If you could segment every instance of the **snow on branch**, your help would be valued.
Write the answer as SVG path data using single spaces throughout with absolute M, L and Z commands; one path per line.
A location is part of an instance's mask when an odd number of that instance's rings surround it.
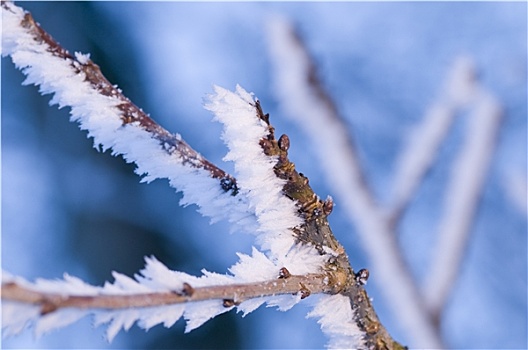
M 168 178 L 172 186 L 184 193 L 182 204 L 197 204 L 201 213 L 215 220 L 226 219 L 243 229 L 256 234 L 258 243 L 267 254 L 254 249 L 252 256 L 239 254 L 240 262 L 230 268 L 230 276 L 203 271 L 203 276 L 197 277 L 169 270 L 155 259 L 148 259 L 146 267 L 135 279 L 114 273 L 115 282 L 96 288 L 68 275 L 61 281 L 38 280 L 34 284 L 8 275 L 2 282 L 3 320 L 4 334 L 18 333 L 33 321 L 37 335 L 71 323 L 90 313 L 94 315 L 96 324 L 110 323 L 106 336 L 111 340 L 121 328 L 127 329 L 136 322 L 147 329 L 160 322 L 169 327 L 182 316 L 187 320 L 187 332 L 213 317 L 235 307 L 246 315 L 264 303 L 285 311 L 310 294 L 324 293 L 317 300 L 310 316 L 318 318 L 324 332 L 330 336 L 330 346 L 369 348 L 402 348 L 390 336 L 378 319 L 363 286 L 369 276 L 366 269 L 354 273 L 344 249 L 334 237 L 327 220 L 333 206 L 332 198 L 321 200 L 312 190 L 306 177 L 298 172 L 288 158 L 290 140 L 286 134 L 277 139 L 268 114 L 264 114 L 259 101 L 238 86 L 234 93 L 216 86 L 205 105 L 224 126 L 223 138 L 230 150 L 225 159 L 234 162 L 237 180 L 198 154 L 176 134 L 170 134 L 123 95 L 117 87 L 111 85 L 88 56 L 77 53 L 73 56 L 54 41 L 26 12 L 10 3 L 2 2 L 3 30 L 2 55 L 8 55 L 27 77 L 24 83 L 38 85 L 42 94 L 53 93 L 51 104 L 71 107 L 71 119 L 79 122 L 82 129 L 87 131 L 96 146 L 137 164 L 137 174 L 145 174 L 144 181 L 151 181 L 157 178 Z
M 70 107 L 71 120 L 79 122 L 81 129 L 88 131 L 88 136 L 94 138 L 94 146 L 103 150 L 112 149 L 113 155 L 122 155 L 127 162 L 133 162 L 137 165 L 136 173 L 144 176 L 143 181 L 149 182 L 158 178 L 167 178 L 172 186 L 184 193 L 182 205 L 197 204 L 201 213 L 216 220 L 226 218 L 243 226 L 248 224 L 246 208 L 236 196 L 238 188 L 235 178 L 210 162 L 193 149 L 177 134 L 172 134 L 160 126 L 144 112 L 123 95 L 119 89 L 105 78 L 97 65 L 90 60 L 88 55 L 77 53 L 73 56 L 59 44 L 35 22 L 30 14 L 9 2 L 2 2 L 3 29 L 2 34 L 2 56 L 10 56 L 13 62 L 27 77 L 23 84 L 33 84 L 39 86 L 41 94 L 54 94 L 49 104 L 57 104 L 59 108 Z M 228 206 L 232 209 L 228 211 L 223 209 Z
M 215 113 L 216 119 L 224 123 L 224 140 L 231 150 L 224 159 L 234 161 L 241 194 L 247 196 L 250 204 L 254 209 L 260 226 L 257 233 L 264 248 L 270 249 L 272 260 L 286 266 L 297 273 L 301 271 L 315 273 L 323 269 L 329 279 L 330 294 L 341 294 L 319 298 L 309 317 L 320 317 L 321 328 L 330 338 L 329 347 L 380 348 L 402 348 L 393 340 L 379 321 L 362 284 L 366 283 L 368 271 L 364 269 L 355 273 L 351 267 L 346 253 L 331 231 L 327 219 L 333 208 L 332 198 L 321 200 L 312 190 L 306 177 L 296 171 L 294 164 L 288 160 L 290 141 L 286 134 L 276 139 L 273 126 L 269 122 L 269 115 L 263 113 L 259 101 L 239 87 L 234 93 L 215 86 L 215 94 L 210 96 L 206 108 Z M 250 119 L 255 110 L 251 106 L 256 108 L 258 118 Z M 256 138 L 261 138 L 258 147 L 252 142 Z
M 247 197 L 251 211 L 255 213 L 259 226 L 256 231 L 258 238 L 264 249 L 269 250 L 276 259 L 291 256 L 298 256 L 304 261 L 299 265 L 309 265 L 309 249 L 313 258 L 319 261 L 319 267 L 329 254 L 337 256 L 344 251 L 331 233 L 326 234 L 322 239 L 312 228 L 312 224 L 317 218 L 319 227 L 326 223 L 326 218 L 330 213 L 333 205 L 331 199 L 323 201 L 313 192 L 306 177 L 295 170 L 295 165 L 288 160 L 289 139 L 287 135 L 283 135 L 277 140 L 274 134 L 274 129 L 269 120 L 269 116 L 264 114 L 258 100 L 254 100 L 252 96 L 238 86 L 235 93 L 215 86 L 215 94 L 210 95 L 205 107 L 215 113 L 215 119 L 224 124 L 223 138 L 230 150 L 224 159 L 234 162 L 241 196 Z M 298 255 L 298 248 L 305 250 L 305 254 Z
M 205 108 L 213 112 L 216 120 L 224 124 L 223 139 L 229 148 L 229 152 L 223 160 L 233 161 L 235 165 L 235 170 L 242 196 L 248 198 L 250 210 L 256 214 L 259 225 L 256 233 L 262 242 L 263 249 L 268 250 L 277 257 L 285 257 L 295 243 L 292 229 L 302 224 L 302 219 L 297 214 L 296 203 L 284 196 L 283 189 L 285 181 L 275 176 L 273 168 L 277 161 L 276 157 L 267 156 L 258 142 L 267 136 L 268 132 L 267 123 L 259 119 L 254 98 L 239 86 L 232 92 L 218 86 L 214 87 L 215 93 L 210 95 L 206 104 Z M 319 256 L 315 250 L 315 255 Z
M 17 334 L 32 324 L 37 337 L 55 329 L 66 326 L 90 314 L 94 316 L 96 325 L 109 323 L 106 333 L 108 340 L 112 340 L 120 329 L 128 330 L 136 321 L 141 328 L 149 329 L 155 325 L 163 323 L 165 327 L 170 327 L 183 316 L 187 322 L 186 333 L 197 328 L 209 319 L 234 308 L 246 315 L 265 303 L 282 311 L 288 310 L 298 302 L 312 294 L 332 291 L 326 275 L 320 274 L 291 275 L 284 267 L 280 268 L 274 264 L 263 254 L 254 249 L 252 257 L 240 254 L 241 261 L 231 268 L 232 276 L 202 271 L 203 275 L 199 278 L 182 272 L 172 271 L 154 258 L 146 258 L 146 267 L 133 279 L 118 273 L 113 273 L 115 281 L 100 287 L 89 285 L 77 278 L 67 275 L 61 280 L 38 280 L 34 283 L 30 283 L 20 278 L 4 275 L 2 286 L 2 324 L 4 336 Z

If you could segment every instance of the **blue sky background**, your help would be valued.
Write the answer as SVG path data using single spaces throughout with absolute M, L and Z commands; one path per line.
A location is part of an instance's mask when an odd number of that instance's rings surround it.
M 109 79 L 167 129 L 177 132 L 209 159 L 219 164 L 226 150 L 220 139 L 220 126 L 210 122 L 211 114 L 202 108 L 202 100 L 214 84 L 233 89 L 237 82 L 257 95 L 279 133 L 290 135 L 291 157 L 321 197 L 331 194 L 312 154 L 313 146 L 290 122 L 282 119 L 272 81 L 270 60 L 266 49 L 265 26 L 271 15 L 282 14 L 295 22 L 319 66 L 319 74 L 336 103 L 356 141 L 369 183 L 381 202 L 390 188 L 395 159 L 409 132 L 438 94 L 452 62 L 463 53 L 476 61 L 480 82 L 496 96 L 506 110 L 499 141 L 474 225 L 467 255 L 440 326 L 447 345 L 454 348 L 527 348 L 527 267 L 526 214 L 516 207 L 505 189 L 512 174 L 526 178 L 527 158 L 527 57 L 526 3 L 267 3 L 21 2 L 69 52 L 89 53 Z M 98 285 L 111 278 L 112 269 L 132 275 L 143 267 L 143 256 L 152 254 L 172 268 L 196 274 L 203 268 L 222 273 L 237 260 L 235 252 L 250 252 L 251 236 L 232 234 L 224 223 L 211 225 L 191 208 L 178 207 L 179 195 L 163 181 L 143 185 L 124 160 L 97 152 L 76 125 L 68 122 L 68 111 L 48 106 L 49 96 L 41 97 L 36 88 L 20 86 L 24 76 L 4 57 L 2 69 L 2 268 L 27 278 L 60 278 L 65 271 Z M 118 335 L 110 346 L 102 339 L 103 329 L 92 330 L 89 319 L 33 342 L 30 333 L 3 341 L 3 347 L 80 348 L 207 348 L 321 348 L 326 341 L 315 322 L 304 318 L 308 308 L 300 305 L 288 313 L 263 308 L 245 317 L 231 313 L 218 317 L 192 333 L 184 336 L 182 320 L 170 330 L 158 326 L 147 333 L 135 327 Z M 440 150 L 439 160 L 426 179 L 399 228 L 401 246 L 418 281 L 424 279 L 435 238 L 435 228 L 440 215 L 441 197 L 449 170 L 465 135 L 461 118 Z M 330 219 L 335 234 L 346 248 L 355 269 L 370 266 L 355 231 L 337 205 Z M 395 317 L 389 313 L 372 275 L 367 289 L 384 324 L 397 340 L 408 342 Z

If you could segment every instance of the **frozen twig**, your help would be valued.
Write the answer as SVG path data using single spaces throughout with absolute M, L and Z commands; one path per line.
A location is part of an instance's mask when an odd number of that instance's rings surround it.
M 274 66 L 275 86 L 287 116 L 294 120 L 317 146 L 315 150 L 322 168 L 339 200 L 349 215 L 350 220 L 358 227 L 358 231 L 372 262 L 374 271 L 388 302 L 406 330 L 410 338 L 414 340 L 414 346 L 434 348 L 442 347 L 440 336 L 423 304 L 421 296 L 401 254 L 394 234 L 381 210 L 376 206 L 375 201 L 365 182 L 355 149 L 345 126 L 330 98 L 324 91 L 316 76 L 315 67 L 304 45 L 289 23 L 281 19 L 275 19 L 269 26 L 269 45 Z
M 378 319 L 363 286 L 369 276 L 366 270 L 354 271 L 343 248 L 334 237 L 327 220 L 333 205 L 332 199 L 322 200 L 311 189 L 305 176 L 297 172 L 293 163 L 288 160 L 289 139 L 285 134 L 276 139 L 268 114 L 263 113 L 259 101 L 240 87 L 234 93 L 216 86 L 206 105 L 224 125 L 223 138 L 230 150 L 225 160 L 234 160 L 238 181 L 199 155 L 177 135 L 170 134 L 124 96 L 118 88 L 110 84 L 87 55 L 77 53 L 73 56 L 52 39 L 33 19 L 30 14 L 9 2 L 2 2 L 3 30 L 2 55 L 8 55 L 27 77 L 25 83 L 38 85 L 42 94 L 53 93 L 51 104 L 70 107 L 72 118 L 94 138 L 94 144 L 136 163 L 138 174 L 146 174 L 145 180 L 168 178 L 171 185 L 184 193 L 183 204 L 198 203 L 201 213 L 215 219 L 225 218 L 257 235 L 257 241 L 267 254 L 254 249 L 252 257 L 240 254 L 240 261 L 230 269 L 231 275 L 221 275 L 204 271 L 200 278 L 169 270 L 154 259 L 147 260 L 147 267 L 134 279 L 114 273 L 115 282 L 101 287 L 90 286 L 78 279 L 68 276 L 61 281 L 38 280 L 34 285 L 14 276 L 2 281 L 4 334 L 18 333 L 31 321 L 36 322 L 36 335 L 73 323 L 88 312 L 95 314 L 96 324 L 111 322 L 106 335 L 111 340 L 121 328 L 128 329 L 136 320 L 145 329 L 162 322 L 168 328 L 183 315 L 187 320 L 187 332 L 198 327 L 209 319 L 236 306 L 241 311 L 248 313 L 265 303 L 285 311 L 310 294 L 327 293 L 318 299 L 310 316 L 318 318 L 324 332 L 330 335 L 330 346 L 368 348 L 398 349 L 402 346 L 393 340 Z M 242 220 L 250 215 L 253 220 Z
M 216 86 L 216 94 L 206 105 L 226 127 L 223 136 L 231 150 L 226 159 L 235 161 L 237 174 L 241 189 L 241 194 L 248 196 L 250 205 L 254 206 L 259 222 L 268 222 L 259 228 L 258 238 L 264 237 L 263 246 L 270 249 L 273 262 L 293 259 L 300 263 L 316 259 L 313 253 L 318 252 L 320 257 L 327 259 L 323 266 L 332 287 L 330 294 L 340 294 L 344 299 L 334 295 L 331 300 L 327 298 L 320 299 L 310 316 L 319 316 L 322 330 L 330 336 L 329 347 L 353 347 L 373 349 L 401 349 L 401 345 L 393 340 L 380 322 L 362 285 L 368 277 L 368 270 L 360 270 L 356 274 L 350 265 L 347 254 L 334 236 L 328 224 L 327 217 L 332 211 L 333 203 L 330 198 L 323 201 L 313 192 L 306 177 L 296 171 L 294 164 L 287 158 L 291 142 L 286 134 L 276 138 L 274 128 L 269 122 L 269 115 L 263 113 L 258 100 L 253 102 L 249 95 L 238 86 L 236 94 Z M 284 195 L 296 203 L 296 212 L 302 220 L 292 229 L 293 221 L 281 219 L 275 212 L 277 208 L 282 208 L 278 213 L 287 213 L 292 210 L 287 203 L 280 204 L 275 193 L 268 189 L 273 188 L 281 188 Z M 256 156 L 248 157 L 252 153 L 252 146 L 242 141 L 247 137 L 251 138 L 253 134 L 261 138 L 259 145 L 268 159 Z M 256 106 L 259 123 L 233 120 L 233 116 L 245 115 L 249 106 Z M 266 172 L 258 169 L 268 168 L 269 164 L 274 164 L 273 169 L 276 179 L 259 178 Z M 292 230 L 297 245 L 293 250 L 288 236 Z M 338 317 L 330 316 L 337 304 L 342 310 Z M 275 185 L 261 186 L 269 181 L 281 180 Z M 305 251 L 314 248 L 310 251 L 300 254 L 299 246 Z M 252 193 L 246 193 L 244 187 L 250 188 Z M 237 164 L 244 169 L 237 170 Z M 245 100 L 249 105 L 240 103 Z M 278 219 L 271 219 L 267 216 L 272 216 Z
M 122 325 L 137 322 L 144 328 L 149 328 L 158 323 L 164 323 L 168 328 L 183 315 L 187 321 L 187 332 L 193 329 L 219 314 L 230 310 L 234 307 L 246 314 L 251 312 L 264 303 L 284 311 L 311 294 L 331 292 L 334 287 L 333 277 L 325 273 L 298 275 L 293 275 L 284 267 L 280 268 L 255 249 L 252 256 L 239 254 L 241 261 L 229 269 L 232 275 L 224 275 L 203 271 L 203 276 L 197 277 L 171 270 L 154 258 L 148 258 L 145 269 L 133 279 L 117 273 L 113 273 L 116 282 L 99 287 L 88 285 L 77 278 L 65 275 L 63 280 L 38 280 L 34 283 L 30 283 L 18 277 L 4 275 L 2 283 L 2 309 L 4 334 L 15 334 L 21 331 L 29 321 L 35 323 L 37 335 L 68 325 L 89 314 L 95 315 L 97 323 L 105 323 L 114 319 L 114 325 L 109 327 L 107 334 L 109 341 L 113 338 Z M 57 324 L 56 318 L 69 313 L 73 309 L 76 317 L 65 318 Z
M 420 124 L 416 126 L 409 138 L 406 146 L 399 155 L 396 167 L 392 193 L 387 207 L 387 215 L 391 223 L 397 222 L 400 216 L 412 199 L 417 188 L 422 182 L 425 175 L 432 165 L 441 143 L 447 134 L 457 112 L 468 102 L 474 87 L 475 72 L 472 63 L 466 58 L 460 58 L 453 67 L 441 97 L 437 101 L 429 110 Z
M 431 313 L 438 319 L 451 291 L 456 279 L 459 274 L 461 262 L 471 233 L 471 225 L 475 216 L 488 172 L 488 168 L 496 146 L 501 118 L 501 109 L 498 103 L 492 95 L 479 86 L 473 97 L 473 106 L 466 127 L 466 139 L 462 150 L 453 164 L 449 183 L 445 193 L 443 215 L 439 225 L 438 240 L 433 253 L 431 267 L 427 274 L 427 279 L 424 285 L 424 296 Z
M 28 76 L 23 84 L 34 84 L 39 86 L 42 94 L 52 93 L 53 97 L 49 104 L 71 107 L 71 119 L 79 122 L 81 129 L 88 131 L 88 135 L 94 138 L 94 146 L 112 150 L 114 155 L 123 155 L 126 161 L 137 163 L 136 173 L 145 175 L 142 181 L 151 181 L 158 178 L 168 178 L 172 186 L 185 193 L 181 204 L 197 204 L 202 214 L 218 220 L 227 216 L 229 220 L 235 222 L 240 221 L 242 226 L 248 222 L 241 219 L 249 217 L 242 199 L 236 197 L 238 188 L 235 178 L 203 157 L 186 143 L 179 134 L 172 134 L 159 125 L 121 93 L 120 89 L 110 83 L 103 75 L 98 66 L 89 59 L 89 55 L 77 53 L 73 55 L 63 48 L 35 22 L 30 14 L 9 2 L 2 2 L 2 56 L 10 56 L 16 66 Z M 224 208 L 229 205 L 232 210 L 226 212 Z
M 274 65 L 274 84 L 281 98 L 280 102 L 288 117 L 295 119 L 306 134 L 311 135 L 317 135 L 317 140 L 324 140 L 325 148 L 317 147 L 324 170 L 331 168 L 339 162 L 339 166 L 332 169 L 340 169 L 344 167 L 349 178 L 347 185 L 354 186 L 355 198 L 359 197 L 358 201 L 369 207 L 373 207 L 374 203 L 366 184 L 353 143 L 342 118 L 338 113 L 334 103 L 321 84 L 317 76 L 316 67 L 299 37 L 293 28 L 284 20 L 280 18 L 274 18 L 268 27 L 269 37 L 269 49 Z M 336 155 L 332 150 L 339 150 L 343 154 Z M 341 164 L 342 159 L 347 159 L 346 163 Z
M 303 293 L 307 297 L 309 292 L 315 294 L 325 292 L 325 276 L 321 274 L 298 275 L 291 275 L 284 279 L 241 284 L 223 285 L 194 288 L 188 284 L 180 291 L 118 295 L 107 295 L 103 294 L 93 295 L 69 295 L 62 293 L 48 293 L 30 289 L 14 283 L 7 283 L 2 285 L 2 299 L 7 302 L 16 302 L 40 305 L 42 315 L 63 308 L 96 309 L 120 309 L 150 307 L 216 299 L 221 300 L 226 307 L 237 305 L 243 301 L 255 298 L 278 295 Z

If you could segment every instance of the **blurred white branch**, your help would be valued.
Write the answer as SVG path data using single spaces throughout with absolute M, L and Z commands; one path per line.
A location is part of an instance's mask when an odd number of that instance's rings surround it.
M 316 76 L 316 68 L 307 50 L 291 25 L 282 19 L 275 19 L 269 25 L 269 46 L 275 69 L 273 73 L 276 90 L 287 116 L 296 122 L 316 146 L 315 150 L 329 183 L 338 201 L 343 204 L 353 225 L 358 226 L 358 232 L 370 257 L 377 282 L 385 293 L 386 300 L 416 346 L 421 347 L 439 347 L 442 343 L 437 320 L 458 275 L 489 164 L 495 148 L 500 118 L 500 108 L 494 98 L 476 83 L 474 67 L 470 59 L 463 57 L 455 62 L 440 96 L 411 135 L 405 149 L 400 153 L 396 168 L 393 188 L 388 206 L 385 210 L 375 204 L 376 200 L 364 181 L 364 175 L 346 125 Z M 473 110 L 466 132 L 467 141 L 454 166 L 450 184 L 445 196 L 445 212 L 439 229 L 438 240 L 423 294 L 411 275 L 395 237 L 397 224 L 429 169 L 433 166 L 438 149 L 448 133 L 455 116 L 468 106 L 472 106 Z
M 526 172 L 518 171 L 514 171 L 512 170 L 504 176 L 503 183 L 506 193 L 514 205 L 523 215 L 528 216 L 528 184 Z
M 410 135 L 404 149 L 398 155 L 391 195 L 387 207 L 387 215 L 391 223 L 397 222 L 414 195 L 418 187 L 422 182 L 424 177 L 433 164 L 440 145 L 448 133 L 451 125 L 456 114 L 469 100 L 474 88 L 475 74 L 473 64 L 468 58 L 461 57 L 454 65 L 441 95 L 422 120 L 414 129 Z
M 471 231 L 471 225 L 474 219 L 483 190 L 490 163 L 496 147 L 502 112 L 498 103 L 492 95 L 479 86 L 474 92 L 472 99 L 472 109 L 466 124 L 466 139 L 462 150 L 453 164 L 449 183 L 445 192 L 443 215 L 439 224 L 438 235 L 438 240 L 433 253 L 431 265 L 424 286 L 424 295 L 427 305 L 434 317 L 438 318 L 444 306 L 457 278 Z
M 304 131 L 309 139 L 316 145 L 315 150 L 323 171 L 336 196 L 347 212 L 352 224 L 357 226 L 360 236 L 373 264 L 372 269 L 395 315 L 399 318 L 407 333 L 413 340 L 413 346 L 433 348 L 440 348 L 442 343 L 441 338 L 422 302 L 422 298 L 399 249 L 396 237 L 382 211 L 376 206 L 375 201 L 364 180 L 364 175 L 351 139 L 343 120 L 338 114 L 335 107 L 317 79 L 314 65 L 306 49 L 291 25 L 283 19 L 275 18 L 269 25 L 269 48 L 274 66 L 274 85 L 287 116 L 296 122 Z

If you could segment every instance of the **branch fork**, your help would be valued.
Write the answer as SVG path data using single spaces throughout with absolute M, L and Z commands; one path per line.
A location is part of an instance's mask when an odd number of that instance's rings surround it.
M 315 294 L 324 294 L 311 315 L 319 316 L 323 331 L 338 335 L 347 341 L 339 346 L 378 349 L 402 348 L 391 337 L 380 322 L 363 287 L 369 277 L 366 268 L 354 273 L 344 248 L 335 238 L 327 219 L 333 208 L 332 198 L 322 200 L 313 191 L 306 176 L 298 171 L 287 156 L 291 141 L 286 134 L 275 139 L 275 131 L 258 100 L 238 86 L 235 94 L 219 87 L 207 106 L 224 125 L 224 139 L 230 149 L 229 157 L 235 161 L 235 170 L 240 163 L 236 178 L 205 159 L 176 134 L 171 134 L 135 105 L 104 77 L 99 68 L 85 55 L 71 55 L 37 24 L 30 14 L 7 2 L 2 2 L 2 14 L 8 18 L 12 51 L 20 50 L 35 60 L 17 61 L 13 53 L 3 50 L 28 77 L 28 81 L 45 87 L 45 93 L 55 93 L 52 102 L 72 108 L 72 119 L 79 121 L 82 129 L 87 129 L 97 145 L 113 149 L 114 154 L 122 154 L 127 161 L 137 163 L 140 174 L 146 173 L 149 179 L 168 177 L 172 185 L 191 197 L 185 203 L 197 203 L 205 214 L 216 219 L 225 214 L 232 222 L 242 222 L 241 217 L 263 218 L 254 225 L 266 235 L 261 246 L 269 255 L 257 251 L 250 257 L 239 254 L 241 262 L 231 268 L 232 276 L 204 272 L 204 279 L 169 270 L 158 261 L 148 261 L 142 277 L 137 275 L 136 280 L 117 274 L 115 283 L 100 288 L 87 285 L 82 286 L 87 293 L 68 290 L 40 288 L 38 282 L 34 285 L 14 279 L 1 284 L 3 305 L 21 303 L 35 306 L 45 322 L 68 307 L 97 314 L 100 310 L 108 313 L 98 320 L 113 320 L 110 338 L 121 328 L 128 328 L 136 319 L 150 325 L 162 322 L 170 326 L 185 312 L 189 331 L 211 318 L 234 307 L 250 312 L 263 303 L 271 301 L 282 310 L 288 309 L 300 300 Z M 42 56 L 69 73 L 64 79 L 47 80 L 50 67 L 37 64 Z M 99 100 L 93 104 L 83 98 L 72 101 L 66 92 L 73 86 Z M 199 314 L 189 322 L 190 306 L 208 306 L 207 315 Z M 323 306 L 329 304 L 343 312 L 342 319 L 335 320 Z M 256 162 L 265 174 L 260 174 L 247 166 Z M 251 268 L 261 268 L 261 278 L 248 273 Z M 143 313 L 126 314 L 128 309 L 143 308 Z M 16 35 L 33 40 L 29 48 Z M 270 205 L 266 200 L 269 190 L 275 194 Z M 247 135 L 240 125 L 251 127 L 251 135 Z M 225 205 L 233 206 L 233 214 L 226 214 Z M 76 284 L 66 278 L 64 284 L 70 287 Z M 169 312 L 178 307 L 178 318 Z M 277 302 L 277 298 L 286 298 L 288 302 Z M 166 319 L 152 312 L 165 313 Z M 247 302 L 258 301 L 249 308 Z M 90 113 L 99 117 L 92 121 Z M 44 329 L 53 329 L 48 322 Z M 107 102 L 101 110 L 100 101 Z M 282 261 L 296 261 L 290 265 Z M 261 184 L 272 184 L 272 189 Z M 278 214 L 284 214 L 275 222 Z

